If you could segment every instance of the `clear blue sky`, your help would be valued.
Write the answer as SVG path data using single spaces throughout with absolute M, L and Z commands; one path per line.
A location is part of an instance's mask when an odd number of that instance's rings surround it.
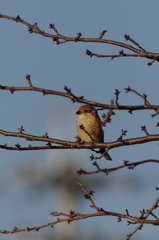
M 126 94 L 124 90 L 128 85 L 140 92 L 148 94 L 148 100 L 153 104 L 158 104 L 158 73 L 159 65 L 155 62 L 150 68 L 145 64 L 149 61 L 145 59 L 129 58 L 108 59 L 90 58 L 85 53 L 86 49 L 100 54 L 116 54 L 121 49 L 117 47 L 103 44 L 67 43 L 58 46 L 50 39 L 37 35 L 28 33 L 26 26 L 4 19 L 0 19 L 1 42 L 0 47 L 1 58 L 0 85 L 27 86 L 26 75 L 30 74 L 33 85 L 59 91 L 63 91 L 65 85 L 72 89 L 73 93 L 79 96 L 83 95 L 90 100 L 107 103 L 114 98 L 115 88 L 121 91 L 119 102 L 123 104 L 142 104 L 142 100 L 133 94 Z M 124 33 L 128 34 L 144 48 L 149 51 L 154 52 L 158 51 L 159 32 L 158 17 L 159 2 L 155 0 L 151 1 L 129 1 L 87 0 L 83 1 L 63 0 L 54 1 L 48 0 L 30 0 L 26 1 L 14 0 L 1 0 L 1 14 L 20 17 L 32 24 L 37 22 L 40 28 L 48 32 L 53 32 L 48 25 L 53 22 L 61 34 L 75 37 L 77 32 L 81 32 L 83 37 L 98 37 L 103 28 L 107 30 L 105 37 L 113 40 L 125 42 Z M 43 189 L 42 198 L 39 192 L 31 187 L 35 179 L 30 180 L 29 184 L 20 181 L 20 174 L 24 169 L 41 166 L 49 173 L 50 165 L 56 177 L 60 175 L 61 168 L 70 164 L 69 157 L 74 159 L 75 169 L 84 168 L 88 170 L 93 168 L 89 159 L 90 151 L 67 151 L 67 160 L 65 153 L 60 151 L 52 152 L 16 152 L 0 150 L 1 166 L 1 189 L 0 208 L 1 214 L 0 229 L 11 229 L 15 226 L 23 228 L 27 226 L 37 226 L 54 220 L 48 213 L 62 209 L 54 203 L 61 198 L 61 192 L 57 188 L 47 191 Z M 9 92 L 1 91 L 1 98 L 0 105 L 1 111 L 0 128 L 9 131 L 16 131 L 22 124 L 27 133 L 39 135 L 49 132 L 50 137 L 73 140 L 77 134 L 75 126 L 76 117 L 75 113 L 80 104 L 72 104 L 69 100 L 55 96 L 43 96 L 39 93 L 27 92 L 15 92 L 12 96 Z M 158 175 L 157 166 L 148 164 L 139 167 L 132 171 L 124 170 L 107 176 L 100 174 L 99 179 L 103 184 L 99 191 L 93 184 L 88 187 L 96 191 L 95 198 L 97 205 L 109 211 L 114 211 L 124 213 L 125 209 L 130 209 L 131 215 L 137 215 L 142 208 L 150 208 L 157 196 L 155 188 L 158 183 Z M 128 130 L 127 138 L 143 136 L 140 126 L 146 125 L 149 133 L 159 133 L 155 125 L 159 118 L 151 118 L 152 111 L 145 111 L 140 113 L 135 112 L 131 115 L 125 112 L 117 112 L 112 118 L 112 123 L 105 128 L 105 141 L 113 141 L 118 138 L 122 129 Z M 111 164 L 102 160 L 101 165 L 106 168 L 122 164 L 124 160 L 137 161 L 152 158 L 158 159 L 158 142 L 140 146 L 128 147 L 111 150 L 110 154 L 114 160 Z M 97 228 L 94 229 L 94 233 L 102 237 L 107 236 L 114 239 L 118 236 L 122 240 L 133 228 L 127 227 L 125 222 L 117 223 L 116 219 L 103 218 L 101 219 L 89 219 L 80 225 L 84 235 L 88 236 L 87 228 L 91 229 L 91 224 L 96 224 Z M 153 235 L 153 240 L 158 240 L 157 228 L 146 226 L 133 238 L 148 239 Z M 13 145 L 19 142 L 24 145 L 29 144 L 19 139 L 9 139 L 0 135 L 0 143 Z M 83 201 L 82 206 L 78 203 L 74 210 L 78 212 L 90 212 L 89 203 Z M 20 239 L 22 235 L 0 236 L 0 239 Z M 37 182 L 41 177 L 43 171 L 36 172 Z M 22 239 L 26 239 L 33 235 L 25 233 Z M 43 238 L 43 229 L 39 235 Z M 95 176 L 88 176 L 89 181 Z

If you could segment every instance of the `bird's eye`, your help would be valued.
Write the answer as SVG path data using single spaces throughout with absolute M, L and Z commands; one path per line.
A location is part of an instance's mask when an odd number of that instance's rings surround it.
M 89 112 L 89 110 L 84 110 L 85 113 Z

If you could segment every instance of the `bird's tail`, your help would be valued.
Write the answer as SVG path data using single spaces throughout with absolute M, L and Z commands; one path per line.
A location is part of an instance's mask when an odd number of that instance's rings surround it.
M 104 158 L 108 160 L 112 160 L 112 159 L 109 154 L 108 154 L 104 148 L 101 148 L 100 151 L 103 155 L 104 152 L 104 155 L 102 156 L 106 157 Z

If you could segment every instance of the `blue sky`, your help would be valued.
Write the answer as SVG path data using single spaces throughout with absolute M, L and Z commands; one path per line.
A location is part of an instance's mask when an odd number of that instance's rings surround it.
M 89 43 L 69 43 L 57 45 L 49 39 L 38 35 L 28 33 L 26 26 L 0 18 L 1 44 L 0 48 L 1 58 L 0 85 L 27 86 L 26 75 L 30 74 L 33 85 L 59 91 L 63 91 L 65 85 L 72 89 L 73 93 L 79 96 L 83 95 L 88 99 L 108 104 L 114 97 L 115 88 L 121 91 L 119 100 L 120 104 L 143 104 L 142 100 L 131 93 L 126 94 L 124 89 L 129 85 L 142 94 L 148 94 L 148 100 L 153 104 L 158 104 L 158 63 L 154 63 L 151 67 L 147 66 L 148 59 L 127 58 L 109 59 L 90 58 L 85 53 L 86 49 L 101 54 L 116 54 L 121 49 L 115 46 Z M 118 1 L 100 1 L 92 0 L 78 1 L 72 0 L 64 1 L 44 0 L 22 1 L 1 0 L 1 14 L 20 17 L 32 24 L 38 22 L 39 27 L 47 32 L 53 32 L 48 25 L 53 22 L 61 34 L 68 36 L 76 36 L 77 32 L 81 32 L 83 37 L 98 37 L 103 28 L 107 30 L 105 37 L 113 40 L 125 42 L 124 33 L 128 34 L 144 48 L 149 51 L 158 52 L 159 31 L 158 26 L 158 14 L 159 4 L 158 0 L 150 1 L 128 1 L 124 0 Z M 0 200 L 0 209 L 3 220 L 0 225 L 0 229 L 11 229 L 15 226 L 24 228 L 28 225 L 32 226 L 44 224 L 53 220 L 49 213 L 61 209 L 56 203 L 61 198 L 62 188 L 43 188 L 42 197 L 37 189 L 39 179 L 45 171 L 44 178 L 52 171 L 57 179 L 60 175 L 61 169 L 73 164 L 75 169 L 84 168 L 88 170 L 93 169 L 92 164 L 89 160 L 90 151 L 84 150 L 80 151 L 16 152 L 0 150 L 1 164 L 1 182 L 2 194 Z M 27 92 L 15 92 L 13 95 L 5 91 L 0 91 L 1 99 L 0 103 L 1 113 L 0 128 L 9 131 L 16 131 L 22 124 L 27 134 L 42 135 L 47 131 L 50 137 L 73 140 L 77 134 L 75 125 L 76 117 L 76 112 L 80 104 L 73 104 L 70 100 L 56 96 L 43 96 L 39 93 Z M 125 170 L 105 176 L 101 174 L 97 177 L 103 183 L 98 191 L 99 185 L 95 186 L 90 183 L 89 188 L 96 191 L 95 198 L 97 205 L 102 207 L 109 211 L 124 212 L 126 208 L 130 209 L 132 214 L 136 215 L 143 207 L 148 208 L 152 205 L 157 196 L 155 188 L 158 183 L 158 170 L 154 163 L 139 167 L 132 171 Z M 127 138 L 143 136 L 140 126 L 146 125 L 149 133 L 158 134 L 156 124 L 158 117 L 151 119 L 152 111 L 134 112 L 132 116 L 126 112 L 117 112 L 112 118 L 112 123 L 105 128 L 105 141 L 115 141 L 119 136 L 122 128 L 127 130 Z M 101 162 L 102 167 L 110 167 L 122 164 L 124 160 L 137 161 L 152 158 L 158 159 L 158 142 L 110 150 L 114 162 Z M 101 218 L 103 219 L 88 219 L 85 223 L 79 223 L 79 227 L 83 232 L 84 236 L 88 236 L 91 224 L 98 225 L 94 230 L 94 234 L 101 235 L 101 239 L 106 234 L 113 239 L 118 236 L 121 240 L 134 228 L 126 227 L 126 223 L 116 223 L 116 219 Z M 157 231 L 154 227 L 146 226 L 136 236 L 140 239 L 149 239 L 153 232 L 153 240 L 158 239 Z M 34 167 L 40 168 L 39 173 L 35 176 L 37 180 L 33 179 L 29 181 L 29 177 L 23 180 L 19 173 Z M 28 145 L 24 140 L 7 138 L 0 135 L 1 144 L 7 143 L 13 145 L 17 143 Z M 75 210 L 78 212 L 83 211 L 89 212 L 89 203 L 81 200 L 82 205 L 78 202 Z M 21 235 L 3 236 L 3 239 L 20 239 Z M 85 181 L 95 178 L 95 176 L 88 176 Z M 23 239 L 29 237 L 25 232 Z M 58 235 L 59 227 L 54 230 Z M 105 233 L 105 223 L 108 227 Z M 36 188 L 32 187 L 34 181 Z M 73 163 L 68 160 L 73 158 Z M 107 190 L 104 189 L 107 182 Z M 82 199 L 82 192 L 79 198 Z

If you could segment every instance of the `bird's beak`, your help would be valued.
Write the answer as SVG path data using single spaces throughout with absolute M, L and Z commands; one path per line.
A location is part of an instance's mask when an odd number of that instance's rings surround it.
M 76 114 L 79 114 L 79 111 L 77 111 Z

